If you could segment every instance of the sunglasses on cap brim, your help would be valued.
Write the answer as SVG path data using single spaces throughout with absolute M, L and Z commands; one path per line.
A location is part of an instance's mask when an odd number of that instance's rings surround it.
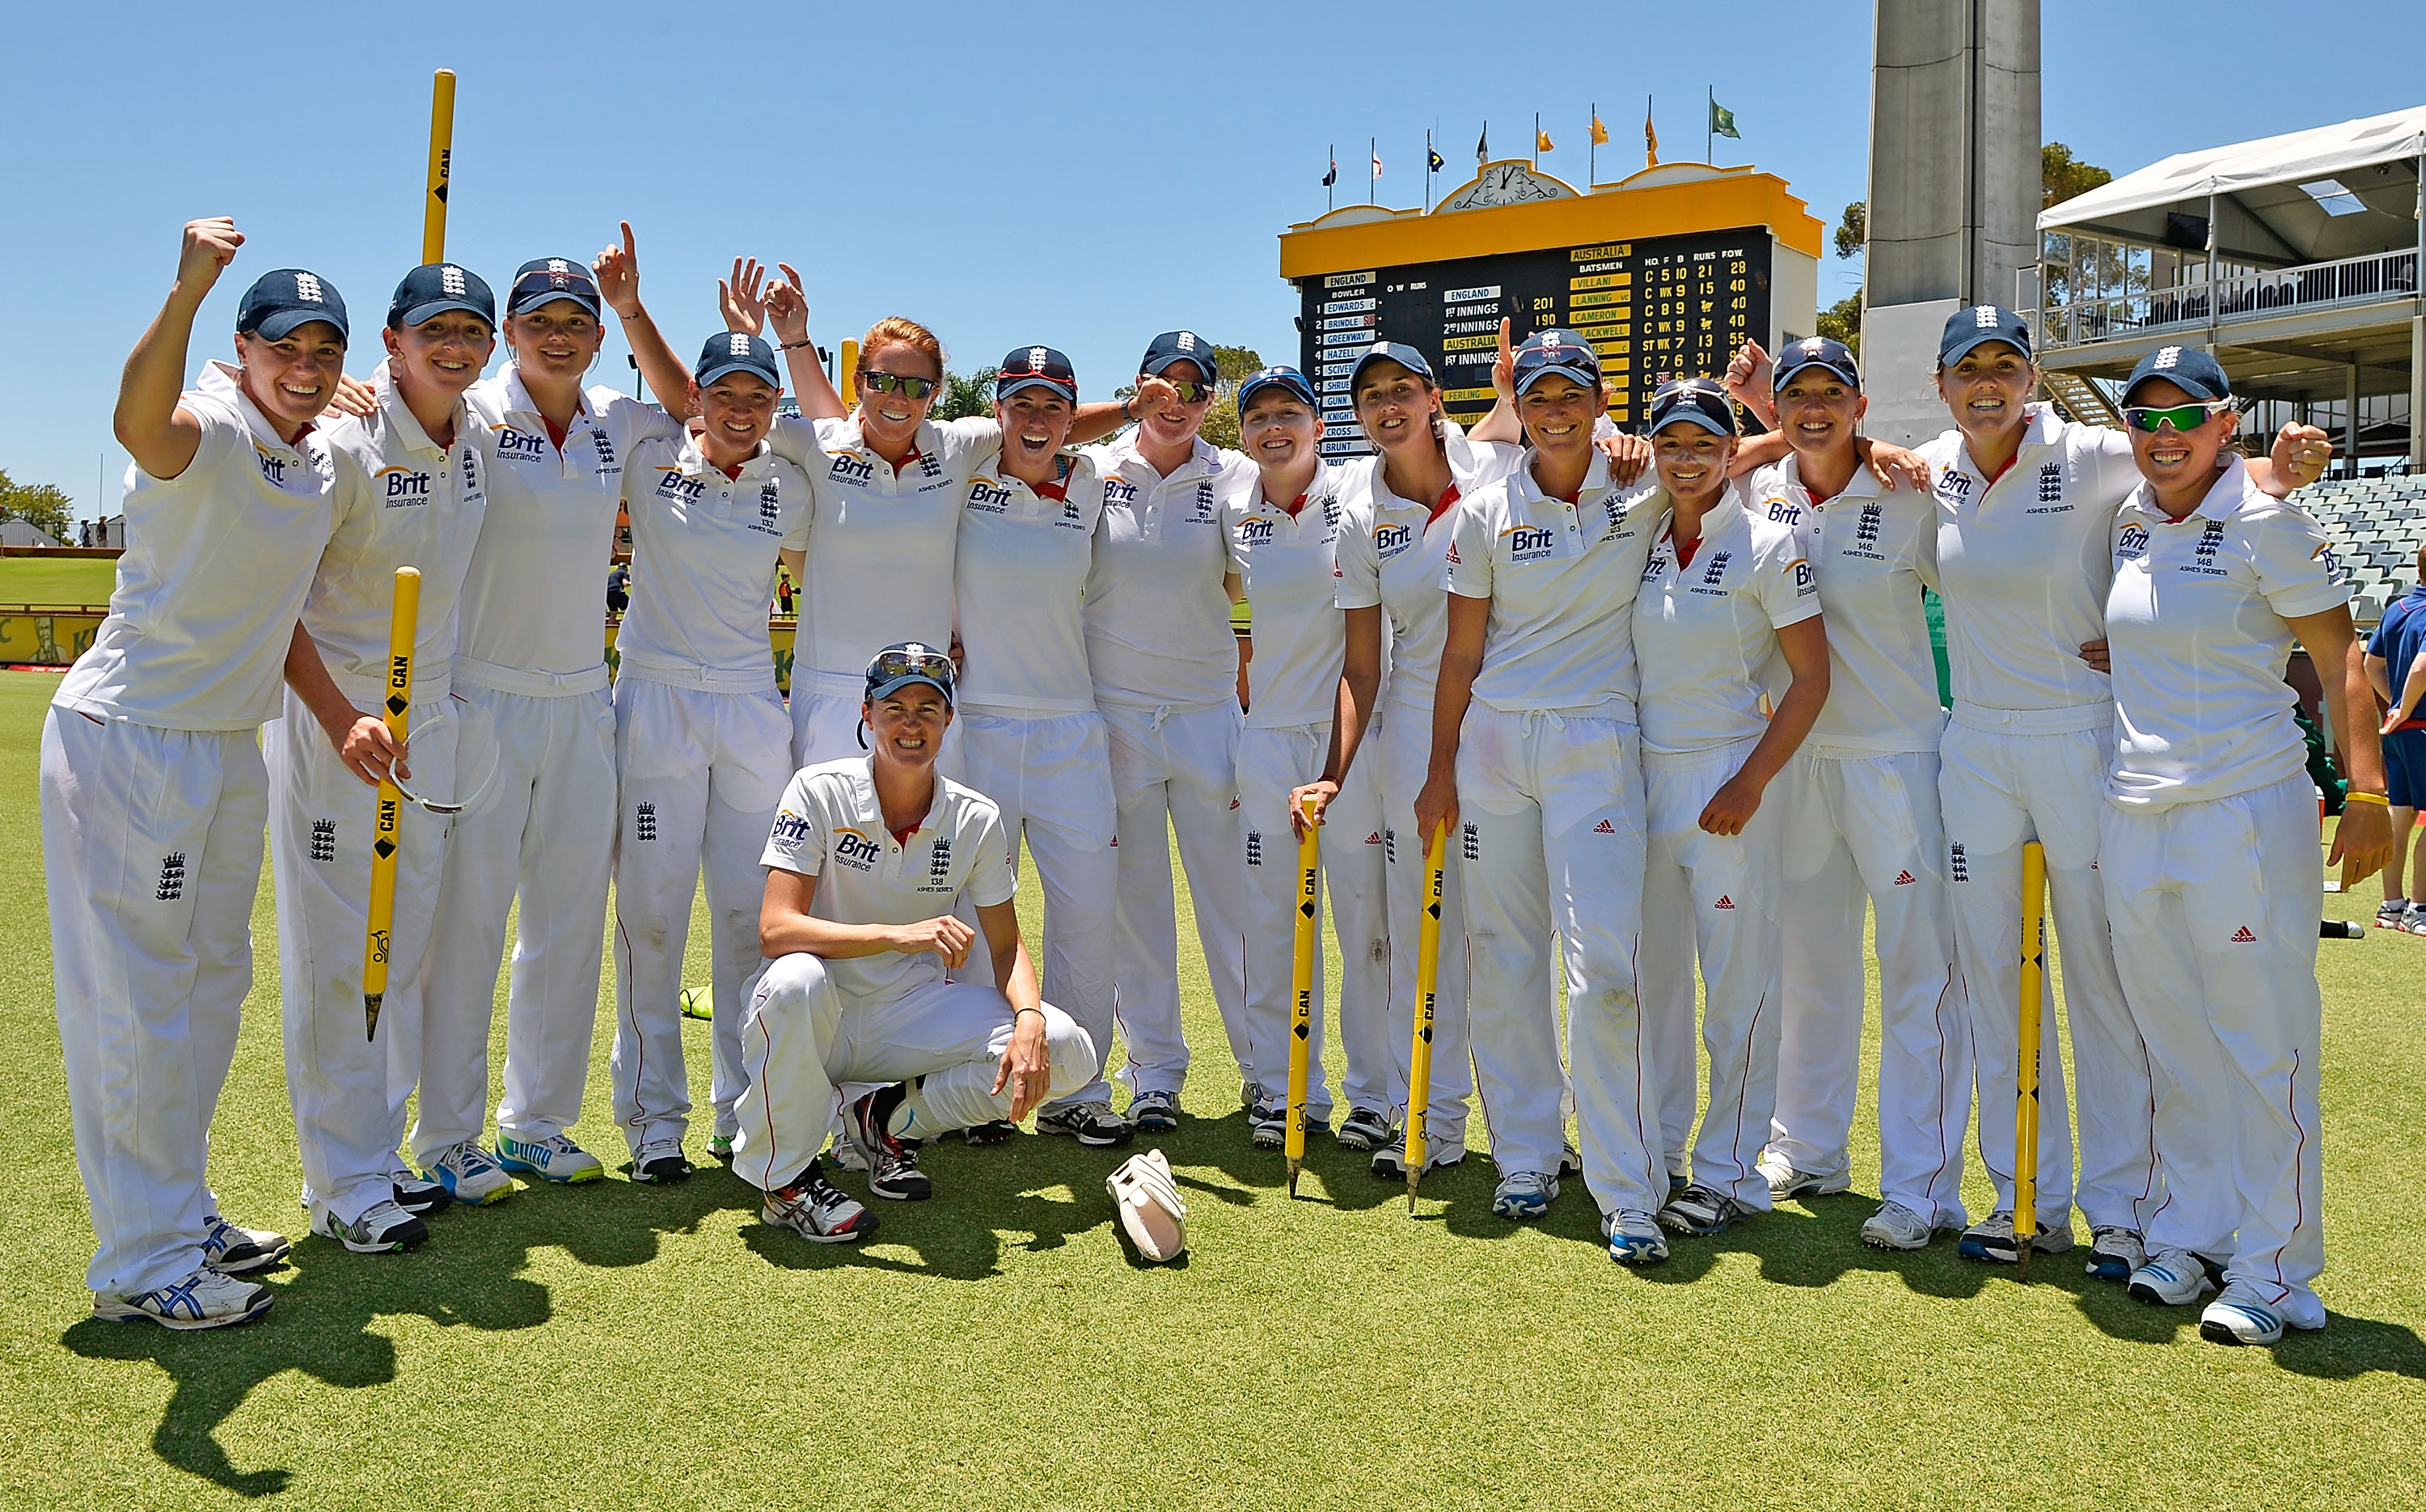
M 869 668 L 868 682 L 871 687 L 903 677 L 935 678 L 948 691 L 952 685 L 955 668 L 948 656 L 940 653 L 888 651 L 880 656 Z

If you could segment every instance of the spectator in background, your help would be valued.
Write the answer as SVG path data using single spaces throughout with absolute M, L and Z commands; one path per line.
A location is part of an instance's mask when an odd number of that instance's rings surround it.
M 628 607 L 631 574 L 628 564 L 618 562 L 612 566 L 606 579 L 606 597 L 608 611 L 619 616 L 624 613 Z
M 2384 899 L 2375 919 L 2377 926 L 2426 935 L 2426 910 L 2407 897 L 2405 874 L 2416 870 L 2426 876 L 2426 856 L 2410 865 L 2420 796 L 2426 795 L 2426 719 L 2417 709 L 2426 689 L 2426 546 L 2420 546 L 2417 560 L 2418 583 L 2388 606 L 2367 649 L 2366 669 L 2377 694 L 2390 709 L 2381 727 L 2395 843 L 2383 878 Z
M 779 567 L 777 585 L 777 603 L 780 614 L 790 617 L 795 613 L 794 589 L 788 568 Z
M 89 521 L 79 521 L 79 546 L 89 549 L 93 543 L 92 523 Z

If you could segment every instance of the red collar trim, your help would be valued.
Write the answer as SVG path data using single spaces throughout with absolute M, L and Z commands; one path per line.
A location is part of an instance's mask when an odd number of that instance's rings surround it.
M 1440 498 L 1430 509 L 1426 523 L 1427 527 L 1444 515 L 1459 502 L 1461 495 L 1458 486 L 1453 481 Z

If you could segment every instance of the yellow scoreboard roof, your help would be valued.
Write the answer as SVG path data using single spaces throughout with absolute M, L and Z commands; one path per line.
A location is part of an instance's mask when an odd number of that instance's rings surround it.
M 1431 212 L 1363 205 L 1345 206 L 1310 222 L 1293 225 L 1280 236 L 1280 275 L 1290 280 L 1335 272 L 1676 234 L 1750 225 L 1768 225 L 1781 244 L 1817 259 L 1821 253 L 1824 227 L 1776 176 L 1747 167 L 1715 169 L 1704 164 L 1681 163 L 1652 168 L 1585 194 L 1518 159 L 1485 165 L 1474 179 L 1447 194 Z M 1525 192 L 1545 196 L 1471 208 L 1453 208 L 1511 179 L 1525 184 Z

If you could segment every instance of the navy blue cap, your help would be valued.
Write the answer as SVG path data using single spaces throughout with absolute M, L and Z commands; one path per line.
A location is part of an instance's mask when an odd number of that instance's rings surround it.
M 288 268 L 266 272 L 248 288 L 239 304 L 235 329 L 238 334 L 254 334 L 270 341 L 281 340 L 303 324 L 317 320 L 333 325 L 342 340 L 349 340 L 349 328 L 345 304 L 335 287 L 307 270 Z
M 1855 357 L 1845 345 L 1831 338 L 1813 336 L 1789 344 L 1774 360 L 1772 381 L 1773 390 L 1782 391 L 1791 377 L 1808 367 L 1820 366 L 1837 375 L 1857 391 L 1861 388 L 1861 378 Z
M 1069 358 L 1059 350 L 1043 345 L 1016 348 L 1005 356 L 997 371 L 994 397 L 999 402 L 1027 389 L 1042 389 L 1076 403 L 1076 389 L 1074 367 Z
M 1237 409 L 1242 416 L 1257 394 L 1268 388 L 1281 388 L 1299 398 L 1310 409 L 1319 409 L 1318 401 L 1312 384 L 1302 371 L 1292 366 L 1273 365 L 1256 371 L 1242 381 L 1236 394 Z
M 923 683 L 941 691 L 948 707 L 954 700 L 955 668 L 946 652 L 916 641 L 892 643 L 879 651 L 866 667 L 865 701 L 873 703 L 910 684 Z
M 1213 344 L 1192 331 L 1183 330 L 1161 333 L 1154 338 L 1140 362 L 1139 373 L 1156 377 L 1176 362 L 1187 361 L 1198 367 L 1203 381 L 1210 385 L 1218 378 Z
M 2211 354 L 2198 346 L 2166 346 L 2143 356 L 2132 370 L 2123 394 L 2124 404 L 2130 405 L 2133 391 L 2149 378 L 2161 378 L 2174 383 L 2193 400 L 2217 401 L 2232 396 L 2228 378 Z
M 745 372 L 760 378 L 778 390 L 782 388 L 782 372 L 774 347 L 757 336 L 743 332 L 729 331 L 717 333 L 704 344 L 693 375 L 695 383 L 704 389 L 729 373 Z
M 474 314 L 493 328 L 496 322 L 494 295 L 480 277 L 454 264 L 426 264 L 410 271 L 395 289 L 387 317 L 388 328 L 401 330 L 414 327 L 450 310 Z
M 1554 372 L 1566 376 L 1581 386 L 1590 387 L 1599 382 L 1601 372 L 1597 352 L 1588 341 L 1573 330 L 1553 329 L 1538 331 L 1528 337 L 1513 354 L 1515 392 L 1521 396 L 1537 381 Z
M 581 306 L 595 318 L 601 317 L 603 303 L 588 265 L 562 257 L 529 260 L 518 269 L 509 296 L 508 313 L 520 315 L 559 299 L 568 299 Z
M 1722 385 L 1707 378 L 1676 378 L 1658 388 L 1650 402 L 1648 434 L 1655 435 L 1672 424 L 1691 423 L 1719 435 L 1734 436 L 1738 432 L 1732 405 Z
M 1351 393 L 1367 364 L 1371 362 L 1384 360 L 1396 362 L 1430 383 L 1437 384 L 1432 368 L 1423 354 L 1413 346 L 1399 343 L 1380 341 L 1358 354 L 1350 376 Z
M 1983 304 L 1959 310 L 1948 318 L 1942 333 L 1938 358 L 1940 366 L 1950 365 L 1975 347 L 1991 341 L 2001 341 L 2015 346 L 2026 359 L 2033 356 L 2030 328 L 2020 315 L 2000 307 Z

